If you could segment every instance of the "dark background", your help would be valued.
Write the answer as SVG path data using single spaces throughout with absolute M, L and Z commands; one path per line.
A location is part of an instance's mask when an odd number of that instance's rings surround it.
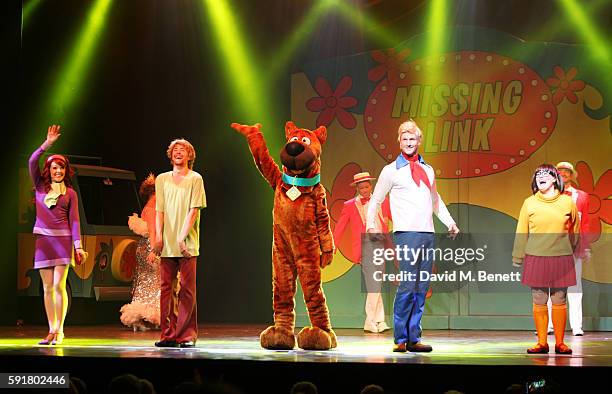
M 260 119 L 248 118 L 225 78 L 226 69 L 204 7 L 206 2 L 197 0 L 147 0 L 113 1 L 77 98 L 70 107 L 49 114 L 42 104 L 49 95 L 54 77 L 66 61 L 72 44 L 93 2 L 80 0 L 43 0 L 24 27 L 21 23 L 21 0 L 2 0 L 2 49 L 3 123 L 2 188 L 0 297 L 2 309 L 0 323 L 12 325 L 23 312 L 18 310 L 16 299 L 16 168 L 45 138 L 49 122 L 61 123 L 63 135 L 53 150 L 66 153 L 100 157 L 104 165 L 134 170 L 140 181 L 150 172 L 157 173 L 171 169 L 164 154 L 167 144 L 174 138 L 185 137 L 195 145 L 197 157 L 194 169 L 204 175 L 208 206 L 203 212 L 201 230 L 201 253 L 198 264 L 198 313 L 200 322 L 263 323 L 271 321 L 271 222 L 272 192 L 255 168 L 243 138 L 228 127 L 232 121 L 252 123 Z M 323 17 L 286 64 L 280 68 L 267 103 L 274 111 L 274 124 L 263 124 L 267 140 L 281 146 L 284 122 L 290 119 L 290 75 L 307 62 L 391 46 L 375 39 L 377 33 L 364 23 L 350 23 L 333 11 Z M 557 0 L 480 1 L 449 1 L 448 20 L 449 25 L 475 25 L 497 29 L 527 40 L 581 43 L 582 37 L 567 20 Z M 245 35 L 246 44 L 262 63 L 273 56 L 315 2 L 304 0 L 280 0 L 240 1 L 228 1 Z M 349 0 L 357 12 L 375 20 L 397 39 L 397 44 L 427 29 L 428 1 Z M 595 9 L 589 15 L 604 37 L 612 37 L 612 12 L 608 0 L 578 1 L 586 9 Z M 113 307 L 100 309 L 118 321 Z M 259 92 L 245 90 L 238 94 L 260 96 Z

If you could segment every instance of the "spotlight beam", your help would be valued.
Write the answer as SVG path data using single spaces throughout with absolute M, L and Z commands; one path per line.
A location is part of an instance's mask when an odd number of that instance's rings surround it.
M 447 22 L 446 17 L 445 9 L 447 5 L 445 0 L 433 0 L 431 3 L 428 18 L 428 31 L 426 34 L 426 40 L 427 56 L 432 57 L 441 54 L 444 50 L 444 45 L 446 25 Z
M 299 46 L 308 36 L 314 29 L 320 20 L 320 17 L 334 4 L 327 0 L 323 0 L 318 2 L 311 7 L 306 15 L 301 21 L 299 26 L 293 30 L 290 37 L 285 40 L 278 51 L 275 51 L 275 55 L 269 63 L 266 80 L 267 85 L 271 84 L 278 75 L 279 71 L 287 64 L 291 56 Z
M 387 47 L 392 47 L 397 45 L 398 38 L 397 35 L 387 30 L 386 28 L 373 18 L 371 18 L 366 15 L 357 8 L 347 4 L 342 0 L 327 0 L 338 9 L 345 18 L 347 20 L 358 27 L 362 25 L 369 34 L 378 42 Z
M 21 25 L 22 31 L 28 22 L 31 16 L 38 7 L 42 1 L 43 0 L 28 0 L 26 1 L 24 0 L 22 4 L 22 16 Z
M 225 77 L 229 85 L 233 87 L 236 99 L 240 102 L 244 116 L 251 122 L 257 121 L 264 114 L 269 114 L 265 107 L 267 100 L 264 96 L 266 92 L 262 88 L 260 82 L 261 74 L 257 72 L 255 65 L 257 61 L 246 45 L 247 39 L 239 30 L 240 22 L 232 11 L 226 0 L 205 0 L 207 13 L 219 45 L 217 47 L 220 52 L 226 66 Z
M 49 111 L 49 115 L 56 116 L 64 110 L 70 107 L 79 94 L 79 90 L 86 75 L 87 67 L 90 63 L 95 45 L 99 41 L 106 16 L 112 2 L 111 0 L 96 0 L 87 17 L 82 31 L 67 57 L 68 61 L 61 69 L 55 81 L 55 85 L 49 98 L 48 107 Z
M 557 0 L 561 3 L 566 14 L 567 19 L 573 23 L 583 38 L 593 49 L 593 53 L 596 58 L 603 61 L 608 62 L 611 60 L 609 48 L 610 43 L 605 39 L 603 39 L 597 28 L 589 19 L 583 8 L 574 0 Z
M 426 77 L 426 83 L 433 86 L 440 82 L 441 78 L 441 72 L 438 66 L 439 65 L 438 58 L 445 51 L 446 47 L 445 43 L 447 35 L 447 21 L 446 12 L 447 4 L 446 0 L 434 0 L 430 3 L 427 22 L 427 31 L 425 34 L 425 56 L 430 59 L 431 65 Z
M 244 35 L 239 27 L 243 25 L 231 9 L 228 0 L 204 0 L 206 11 L 216 39 L 218 43 L 217 48 L 223 61 L 221 67 L 228 86 L 233 92 L 232 97 L 236 99 L 239 110 L 236 121 L 250 124 L 260 122 L 268 138 L 266 138 L 270 152 L 278 152 L 284 139 L 284 129 L 275 129 L 278 125 L 276 119 L 277 115 L 271 108 L 274 98 L 271 94 L 272 87 L 267 87 L 263 81 L 267 74 L 258 67 L 260 63 L 247 45 L 249 37 Z
M 530 35 L 533 37 L 529 41 L 551 41 L 551 37 L 553 37 L 557 34 L 561 32 L 565 29 L 570 30 L 574 33 L 573 27 L 568 27 L 568 24 L 563 21 L 553 21 L 554 18 L 551 18 L 551 21 L 543 26 L 543 27 L 534 34 Z M 597 12 L 601 9 L 603 5 L 608 5 L 610 0 L 595 0 L 584 6 L 586 7 L 584 9 L 590 16 Z M 555 15 L 558 17 L 560 15 Z

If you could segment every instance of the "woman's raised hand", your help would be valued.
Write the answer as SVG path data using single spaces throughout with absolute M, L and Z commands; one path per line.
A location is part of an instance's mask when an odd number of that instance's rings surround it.
M 52 125 L 48 127 L 47 140 L 47 142 L 51 144 L 55 143 L 59 138 L 61 134 L 60 132 L 61 126 L 59 125 Z

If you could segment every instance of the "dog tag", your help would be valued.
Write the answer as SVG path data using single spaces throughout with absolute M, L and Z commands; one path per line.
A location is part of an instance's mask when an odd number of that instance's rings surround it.
M 286 195 L 292 200 L 290 201 L 294 201 L 302 194 L 296 186 L 292 186 L 288 191 L 287 189 Z

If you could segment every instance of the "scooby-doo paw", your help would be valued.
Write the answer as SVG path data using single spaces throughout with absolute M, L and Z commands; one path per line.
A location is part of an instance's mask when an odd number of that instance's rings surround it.
M 245 136 L 248 136 L 254 133 L 260 132 L 261 126 L 262 125 L 258 123 L 256 124 L 251 126 L 249 125 L 245 125 L 237 123 L 233 123 L 232 122 L 231 127 L 240 133 Z
M 263 348 L 273 350 L 292 350 L 295 346 L 295 336 L 292 330 L 282 327 L 271 326 L 266 329 L 260 334 L 260 343 Z
M 335 332 L 332 330 L 331 330 L 327 333 L 329 333 L 331 340 L 331 347 L 332 349 L 337 347 L 337 338 Z
M 305 327 L 298 333 L 297 337 L 298 347 L 305 350 L 328 350 L 337 346 L 335 333 L 332 331 L 328 332 L 316 327 Z
M 323 252 L 320 257 L 320 267 L 323 268 L 331 264 L 334 256 L 334 252 Z

